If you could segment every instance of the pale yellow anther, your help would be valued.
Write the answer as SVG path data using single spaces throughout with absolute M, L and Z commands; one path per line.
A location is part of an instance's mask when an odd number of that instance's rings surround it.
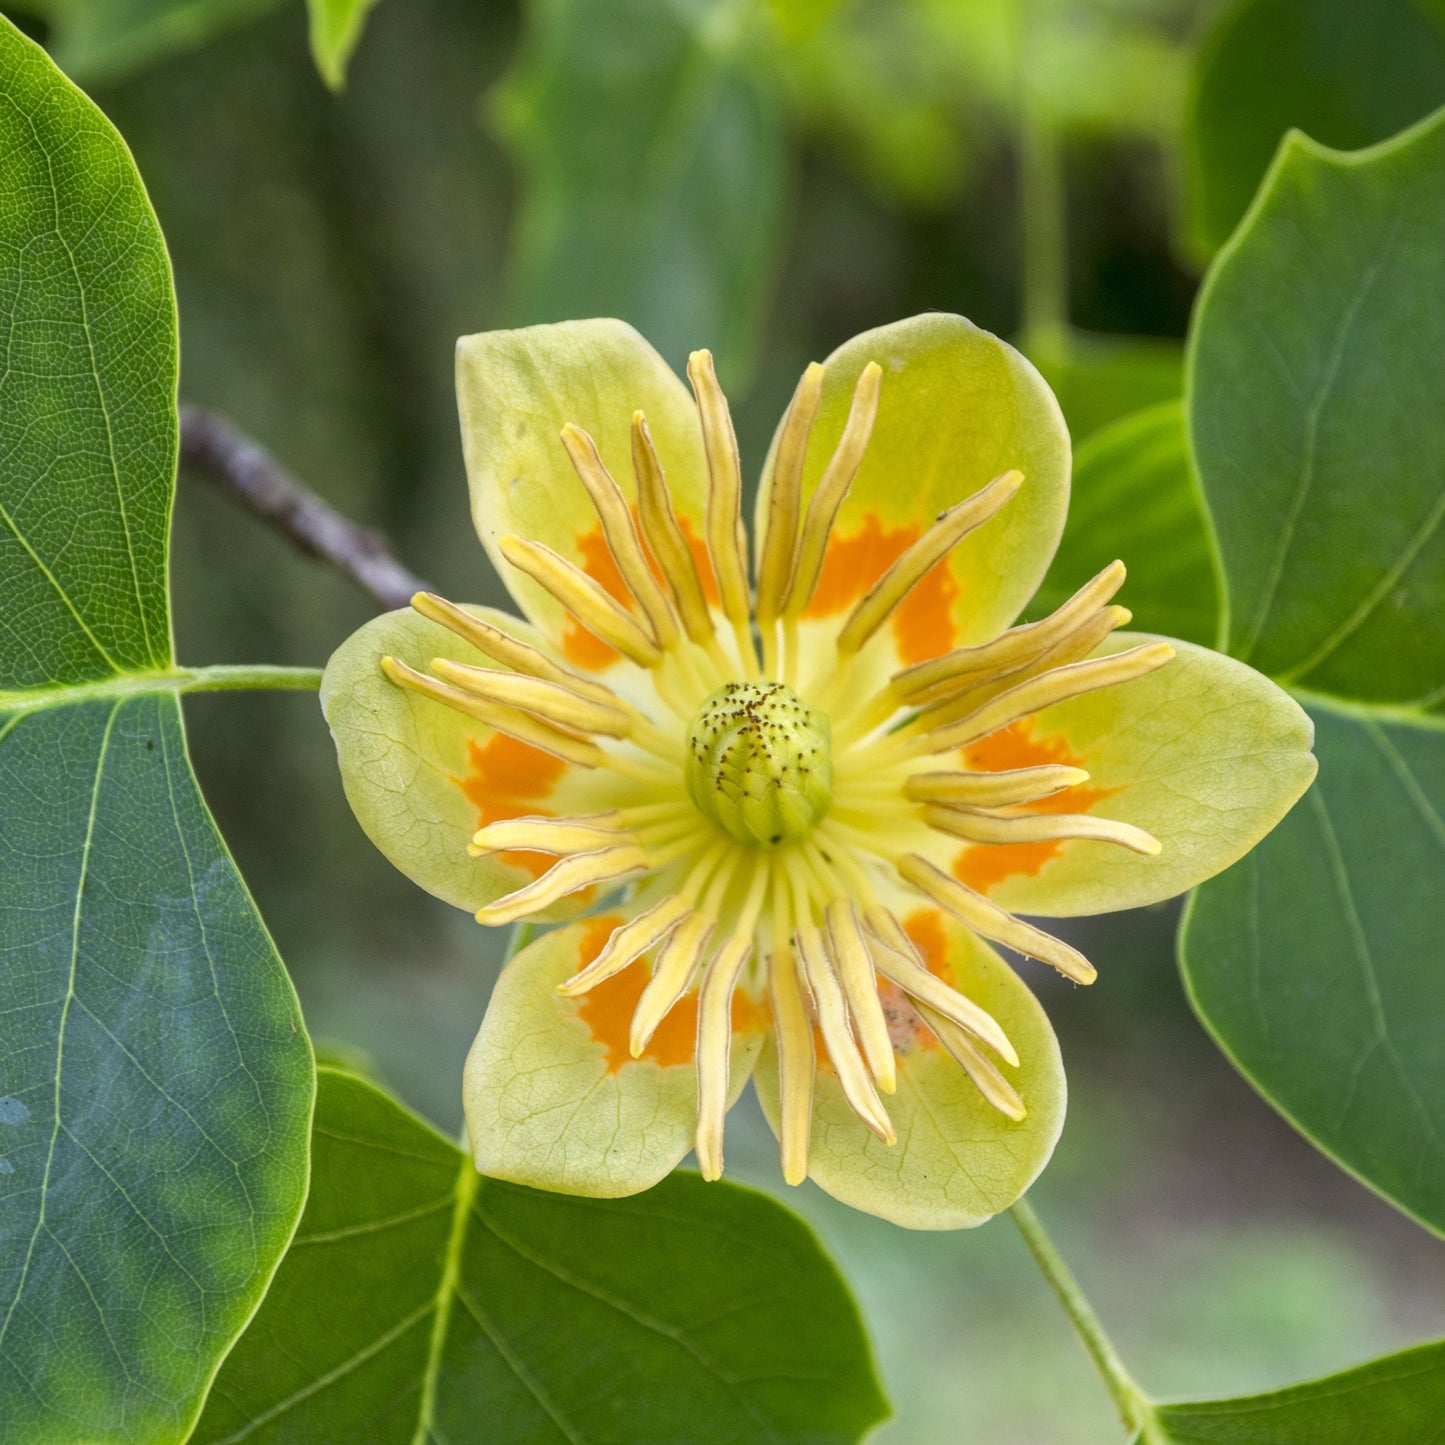
M 685 899 L 673 894 L 613 931 L 603 950 L 584 969 L 556 986 L 556 993 L 567 997 L 579 995 L 623 970 L 650 948 L 667 936 L 691 911 Z
M 1000 816 L 944 806 L 928 805 L 923 808 L 924 821 L 930 826 L 942 832 L 976 844 L 1008 844 L 1072 840 L 1092 840 L 1117 844 L 1143 856 L 1157 856 L 1162 849 L 1158 840 L 1145 831 L 1130 824 L 1085 814 L 1053 814 L 1047 813 Z
M 1166 664 L 1176 654 L 1168 642 L 1154 642 L 1103 657 L 1075 663 L 1037 676 L 995 697 L 963 719 L 923 734 L 913 745 L 915 751 L 936 754 L 955 751 L 1044 708 L 1102 689 L 1138 678 Z
M 925 1004 L 919 1003 L 918 1008 L 920 1014 L 955 1061 L 961 1066 L 988 1103 L 1005 1116 L 1017 1122 L 1026 1118 L 1027 1109 L 1021 1097 L 999 1070 L 978 1048 L 963 1030 L 955 1026 L 951 1020 Z
M 1003 1029 L 990 1014 L 927 969 L 920 960 L 912 942 L 890 912 L 876 906 L 867 910 L 866 916 L 870 932 L 876 940 L 874 958 L 878 973 L 898 986 L 916 1004 L 929 1006 L 991 1047 L 1011 1065 L 1017 1066 L 1020 1058 Z
M 560 856 L 588 852 L 636 840 L 621 828 L 616 814 L 599 814 L 588 819 L 540 817 L 524 817 L 501 820 L 486 825 L 474 834 L 467 850 L 472 857 L 479 857 L 510 850 L 525 850 Z
M 882 372 L 876 362 L 869 362 L 860 374 L 842 435 L 810 499 L 799 535 L 792 573 L 782 608 L 784 615 L 795 618 L 802 614 L 814 594 L 835 518 L 863 462 L 877 414 Z
M 606 760 L 606 754 L 593 743 L 561 731 L 529 714 L 505 705 L 489 702 L 461 689 L 441 682 L 417 671 L 394 657 L 381 658 L 380 668 L 389 681 L 452 708 L 520 741 L 541 749 L 576 765 L 588 768 L 600 767 Z
M 651 668 L 659 662 L 663 655 L 655 640 L 637 619 L 612 598 L 593 578 L 546 546 L 517 536 L 506 536 L 498 544 L 504 558 L 541 585 L 588 630 L 640 666 Z
M 767 628 L 781 615 L 792 573 L 801 513 L 802 480 L 810 431 L 819 405 L 825 368 L 812 362 L 804 372 L 780 427 L 769 479 L 765 479 L 768 501 L 765 533 L 758 562 L 756 614 L 759 627 Z
M 694 1145 L 699 1170 L 704 1179 L 717 1180 L 723 1172 L 723 1138 L 730 1079 L 731 1003 L 739 974 L 753 947 L 751 933 L 730 935 L 709 964 L 700 989 L 696 1062 L 698 1085 L 698 1114 Z
M 741 520 L 741 472 L 736 439 L 728 405 L 716 377 L 711 352 L 702 349 L 689 355 L 687 374 L 696 398 L 709 474 L 709 487 L 706 511 L 706 539 L 725 614 L 736 625 L 750 622 L 750 600 L 746 566 L 746 549 Z
M 539 649 L 512 636 L 505 631 L 475 616 L 461 607 L 434 594 L 422 592 L 412 596 L 411 606 L 420 615 L 445 627 L 492 660 L 517 672 L 566 686 L 575 692 L 599 702 L 617 704 L 616 695 L 604 685 L 585 678 L 560 665 Z
M 902 670 L 891 679 L 895 693 L 908 702 L 927 702 L 944 692 L 973 685 L 980 676 L 1006 670 L 1041 655 L 1056 641 L 1074 631 L 1089 615 L 1110 601 L 1122 585 L 1126 574 L 1123 562 L 1113 562 L 1050 615 L 1034 623 L 1010 629 L 984 644 L 960 648 Z
M 585 887 L 617 881 L 631 873 L 647 869 L 650 865 L 648 855 L 635 846 L 622 844 L 564 858 L 532 883 L 478 910 L 475 916 L 479 923 L 493 926 L 510 923 L 548 906 Z
M 1008 471 L 941 515 L 927 532 L 902 553 L 855 608 L 839 635 L 837 645 L 843 655 L 858 652 L 913 588 L 961 539 L 996 515 L 1016 493 L 1025 479 L 1019 471 Z
M 810 1141 L 815 1070 L 813 1035 L 798 975 L 798 965 L 790 949 L 785 945 L 775 950 L 770 963 L 769 986 L 779 1063 L 780 1143 L 784 1181 L 796 1186 L 806 1179 Z
M 1065 943 L 1018 919 L 995 903 L 962 884 L 919 855 L 906 853 L 895 862 L 900 875 L 978 934 L 1003 944 L 1019 953 L 1046 963 L 1079 984 L 1091 984 L 1097 975 L 1092 965 L 1076 950 Z
M 884 1093 L 892 1094 L 896 1087 L 896 1061 L 886 1019 L 878 992 L 873 963 L 851 898 L 836 898 L 825 909 L 827 952 L 833 961 L 864 1057 L 875 1081 Z
M 816 1008 L 817 1024 L 847 1102 L 862 1122 L 886 1144 L 896 1142 L 896 1133 L 877 1093 L 851 1030 L 847 1006 L 833 963 L 827 953 L 822 933 L 814 924 L 802 924 L 797 930 L 795 939 Z
M 1127 625 L 1133 615 L 1126 607 L 1110 605 L 1092 614 L 1072 632 L 1058 639 L 1040 656 L 1027 660 L 1008 671 L 994 676 L 969 680 L 975 684 L 956 692 L 941 691 L 940 699 L 922 710 L 917 719 L 918 727 L 939 727 L 968 716 L 989 701 L 1030 679 L 1087 658 L 1116 629 Z
M 577 474 L 586 489 L 602 524 L 604 538 L 619 572 L 649 622 L 660 646 L 666 651 L 676 645 L 679 638 L 678 624 L 667 598 L 646 562 L 628 503 L 603 462 L 591 435 L 570 423 L 562 428 L 562 441 Z
M 1001 807 L 1032 802 L 1086 782 L 1090 776 L 1085 770 L 1062 765 L 1042 765 L 995 772 L 970 772 L 959 770 L 918 772 L 908 776 L 903 787 L 904 795 L 912 801 L 927 803 L 958 804 L 974 807 Z
M 714 638 L 715 631 L 691 547 L 673 510 L 665 477 L 642 412 L 635 412 L 632 421 L 632 462 L 637 483 L 639 516 L 646 543 L 658 563 L 688 637 L 701 645 Z
M 651 976 L 640 997 L 631 1021 L 628 1048 L 633 1058 L 640 1057 L 658 1026 L 687 990 L 699 965 L 714 927 L 714 920 L 705 914 L 694 912 L 684 918 L 673 931 L 657 959 Z
M 602 703 L 581 695 L 567 685 L 511 672 L 480 668 L 438 657 L 432 659 L 432 669 L 437 676 L 480 699 L 513 707 L 530 713 L 559 728 L 619 738 L 627 737 L 632 729 L 632 720 L 628 713 L 614 703 Z

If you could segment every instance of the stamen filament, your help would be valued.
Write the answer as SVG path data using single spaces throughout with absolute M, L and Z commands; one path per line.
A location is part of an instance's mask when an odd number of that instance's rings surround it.
M 601 703 L 582 696 L 565 685 L 513 672 L 482 668 L 455 662 L 443 657 L 431 659 L 433 674 L 479 698 L 531 713 L 543 721 L 561 729 L 620 738 L 629 736 L 633 729 L 633 720 L 627 711 L 613 703 Z
M 987 1102 L 998 1111 L 1017 1123 L 1027 1116 L 1027 1109 L 1021 1097 L 999 1070 L 978 1048 L 966 1033 L 945 1016 L 927 1005 L 914 1001 L 919 1013 L 946 1050 L 963 1069 Z
M 632 1018 L 629 1033 L 629 1050 L 633 1059 L 641 1056 L 661 1022 L 686 992 L 715 925 L 714 918 L 700 912 L 692 912 L 675 930 L 659 955 L 651 977 L 642 992 Z
M 779 1135 L 783 1174 L 788 1185 L 800 1185 L 807 1173 L 816 1064 L 812 1032 L 798 974 L 798 965 L 791 948 L 785 944 L 775 948 L 770 961 L 769 986 L 778 1053 L 780 1114 Z
M 673 894 L 614 930 L 603 949 L 584 969 L 556 986 L 556 992 L 565 997 L 577 996 L 620 972 L 675 929 L 690 911 L 686 900 Z
M 645 871 L 654 865 L 645 853 L 634 845 L 603 847 L 594 852 L 565 857 L 532 883 L 479 909 L 476 914 L 477 922 L 489 925 L 507 924 L 540 910 L 581 889 L 592 885 L 615 882 L 633 872 Z
M 896 1090 L 896 1060 L 874 973 L 874 966 L 851 899 L 841 896 L 832 900 L 825 911 L 829 955 L 835 960 L 840 984 L 857 1033 L 864 1057 L 878 1086 L 884 1093 L 891 1094 Z
M 1145 856 L 1157 856 L 1162 849 L 1158 840 L 1144 830 L 1120 821 L 1084 814 L 1057 814 L 1045 813 L 1001 816 L 929 803 L 923 810 L 924 822 L 937 830 L 976 844 L 1000 844 L 1060 841 L 1075 839 L 1109 842 Z
M 637 840 L 620 829 L 616 814 L 597 815 L 597 821 L 570 818 L 528 817 L 500 820 L 487 825 L 475 833 L 467 850 L 470 856 L 480 857 L 511 850 L 526 850 L 561 856 L 588 852 Z
M 976 807 L 1000 807 L 1034 802 L 1088 781 L 1089 774 L 1083 769 L 1060 765 L 1042 765 L 995 772 L 971 772 L 959 770 L 915 772 L 903 784 L 903 795 L 912 801 L 940 804 L 960 804 Z

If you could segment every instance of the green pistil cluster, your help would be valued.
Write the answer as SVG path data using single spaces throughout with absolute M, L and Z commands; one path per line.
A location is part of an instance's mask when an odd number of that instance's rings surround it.
M 731 683 L 705 700 L 689 729 L 685 776 L 689 793 L 698 809 L 740 843 L 765 847 L 797 842 L 807 837 L 827 811 L 833 794 L 829 720 L 782 683 Z

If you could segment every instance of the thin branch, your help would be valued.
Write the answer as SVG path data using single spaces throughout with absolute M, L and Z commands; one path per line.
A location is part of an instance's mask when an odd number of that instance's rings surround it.
M 180 405 L 181 460 L 204 473 L 291 540 L 300 551 L 334 565 L 386 611 L 408 606 L 412 594 L 431 588 L 402 564 L 383 535 L 344 517 L 291 474 L 264 449 L 217 412 L 189 404 Z

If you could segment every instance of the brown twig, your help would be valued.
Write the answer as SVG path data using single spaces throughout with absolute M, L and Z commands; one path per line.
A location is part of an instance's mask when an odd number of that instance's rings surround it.
M 189 404 L 180 405 L 180 451 L 182 461 L 206 474 L 291 540 L 297 548 L 338 568 L 386 611 L 407 606 L 414 592 L 431 589 L 399 561 L 384 535 L 345 518 L 292 475 L 265 450 L 217 412 Z

